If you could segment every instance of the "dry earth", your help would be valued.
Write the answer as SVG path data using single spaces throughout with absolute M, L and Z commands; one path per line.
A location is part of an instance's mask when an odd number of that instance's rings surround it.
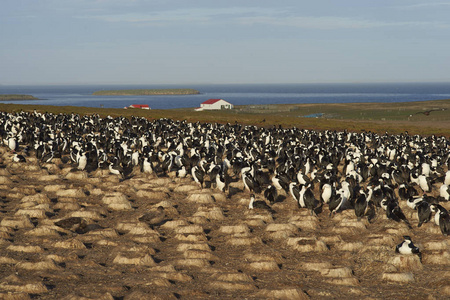
M 430 222 L 417 229 L 417 213 L 400 203 L 413 227 L 412 231 L 404 224 L 388 220 L 381 212 L 372 225 L 365 221 L 358 222 L 352 210 L 346 210 L 331 218 L 327 206 L 318 217 L 311 216 L 308 210 L 300 210 L 290 196 L 280 197 L 280 201 L 273 205 L 274 213 L 248 209 L 249 195 L 238 181 L 232 184 L 233 194 L 229 199 L 222 193 L 209 188 L 200 189 L 189 177 L 181 179 L 171 176 L 163 178 L 138 173 L 132 179 L 122 181 L 102 169 L 88 175 L 84 172 L 71 172 L 71 167 L 62 165 L 59 161 L 41 166 L 32 157 L 25 163 L 11 163 L 12 153 L 1 147 L 0 190 L 0 298 L 11 299 L 299 299 L 409 299 L 448 299 L 450 295 L 450 250 L 448 238 L 442 235 L 438 227 Z M 396 255 L 394 249 L 405 234 L 410 235 L 423 252 L 422 262 L 417 256 Z M 153 228 L 137 219 L 146 213 L 154 210 L 159 206 L 164 206 L 168 221 Z M 80 217 L 88 223 L 86 227 L 76 224 L 66 229 L 54 224 L 70 217 Z M 445 208 L 450 209 L 449 203 L 444 203 Z

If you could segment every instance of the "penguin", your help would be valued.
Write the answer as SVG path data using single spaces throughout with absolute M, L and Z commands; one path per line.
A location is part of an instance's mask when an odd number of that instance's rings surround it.
M 14 153 L 17 149 L 18 147 L 18 143 L 16 137 L 12 136 L 10 136 L 7 140 L 7 145 L 10 150 Z
M 424 201 L 424 198 L 422 197 L 410 197 L 407 201 L 407 206 L 412 209 L 415 210 L 416 210 L 418 205 L 423 201 Z
M 329 183 L 326 183 L 322 185 L 321 193 L 320 196 L 322 201 L 327 204 L 328 203 L 329 203 L 333 193 L 335 193 L 335 191 Z
M 403 236 L 404 240 L 404 241 L 397 245 L 394 252 L 405 255 L 410 255 L 414 254 L 418 255 L 421 260 L 421 253 L 419 248 L 414 245 L 410 237 L 408 236 Z
M 253 194 L 251 194 L 248 208 L 251 209 L 263 209 L 272 213 L 275 211 L 265 202 L 260 200 L 256 200 L 255 202 L 255 195 Z
M 303 193 L 303 200 L 306 208 L 310 209 L 311 213 L 311 215 L 313 215 L 317 216 L 317 214 L 321 205 L 319 207 L 319 202 L 315 197 L 313 192 L 311 188 L 311 184 L 305 187 L 305 191 Z
M 368 189 L 371 190 L 372 190 L 372 200 L 374 203 L 376 207 L 381 207 L 381 203 L 385 196 L 383 190 L 380 185 L 379 185 L 373 188 L 369 186 L 368 185 Z
M 204 177 L 204 171 L 197 166 L 194 166 L 191 170 L 191 174 L 194 181 L 198 184 L 199 184 L 202 189 L 203 189 Z
M 122 179 L 126 178 L 124 176 L 124 172 L 122 167 L 121 167 L 119 163 L 119 159 L 116 157 L 114 157 L 113 162 L 110 163 L 109 168 L 110 173 L 115 175 L 119 175 L 123 178 Z
M 289 180 L 285 174 L 278 174 L 274 176 L 271 178 L 272 184 L 277 190 L 288 190 L 289 186 Z
M 435 214 L 435 218 L 434 216 L 435 224 L 439 226 L 443 235 L 446 236 L 450 234 L 450 216 L 448 211 L 442 206 L 438 204 L 431 204 L 430 207 L 431 211 L 436 213 Z
M 131 159 L 133 166 L 137 166 L 139 163 L 139 157 L 140 155 L 138 151 L 134 151 L 131 156 Z
M 79 157 L 77 162 L 78 164 L 77 169 L 80 170 L 84 170 L 86 167 L 87 163 L 87 159 L 86 152 L 82 152 L 81 156 Z
M 388 219 L 391 219 L 397 222 L 403 221 L 408 227 L 409 229 L 413 229 L 412 228 L 409 222 L 396 201 L 392 199 L 388 200 L 387 199 L 386 210 L 386 215 Z
M 341 189 L 340 188 L 331 198 L 329 204 L 330 216 L 334 216 L 339 210 L 344 208 L 346 207 L 348 202 L 348 198 L 345 195 L 344 191 Z
M 439 214 L 439 226 L 443 235 L 447 237 L 450 233 L 450 216 L 448 212 L 444 211 L 440 211 Z
M 26 158 L 22 155 L 15 153 L 12 159 L 13 162 L 26 162 Z
M 147 174 L 152 174 L 153 172 L 153 166 L 151 162 L 150 157 L 146 157 L 142 160 L 141 167 L 141 172 Z
M 277 190 L 273 185 L 269 185 L 265 190 L 264 193 L 264 197 L 270 202 L 268 203 L 274 204 L 277 199 L 278 195 Z
M 419 195 L 418 194 L 417 190 L 415 189 L 410 185 L 406 183 L 402 184 L 401 183 L 399 187 L 398 188 L 398 194 L 401 200 L 407 200 L 411 197 Z
M 259 185 L 254 179 L 252 175 L 248 171 L 243 173 L 242 172 L 242 177 L 244 184 L 244 189 L 248 190 L 250 192 L 259 192 Z
M 430 204 L 426 201 L 421 201 L 421 202 L 417 204 L 417 212 L 419 221 L 418 223 L 418 227 L 421 227 L 423 223 L 426 223 L 430 221 L 432 213 L 430 206 Z
M 302 185 L 306 185 L 310 183 L 311 181 L 311 180 L 307 175 L 303 174 L 301 170 L 297 173 L 297 181 Z
M 364 192 L 363 190 L 359 191 L 359 195 L 355 202 L 355 205 L 354 210 L 358 221 L 361 221 L 361 218 L 364 217 L 369 207 L 368 203 L 370 199 L 366 195 Z
M 440 216 L 439 212 L 443 212 L 448 214 L 448 211 L 442 206 L 438 204 L 432 203 L 434 204 L 430 204 L 430 207 L 431 211 L 435 213 L 434 220 L 436 225 L 440 226 L 439 222 Z
M 169 172 L 170 172 L 173 165 L 173 162 L 172 155 L 168 154 L 164 154 L 163 159 L 163 160 L 160 165 L 163 172 L 163 175 L 165 175 Z
M 425 176 L 426 175 L 419 175 L 418 179 L 419 181 L 419 185 L 423 192 L 431 192 L 432 187 L 431 183 L 430 178 Z
M 176 176 L 176 177 L 181 178 L 182 178 L 186 177 L 187 173 L 188 173 L 185 166 L 184 165 L 182 166 L 175 172 Z
M 216 188 L 221 191 L 225 193 L 228 187 L 228 184 L 226 180 L 226 176 L 222 173 L 215 175 Z
M 439 200 L 442 201 L 449 201 L 450 199 L 450 186 L 446 184 L 442 184 L 440 188 L 440 193 Z
M 289 184 L 289 191 L 294 200 L 298 203 L 300 207 L 300 189 L 298 185 L 294 182 L 293 182 Z
M 448 170 L 445 174 L 445 176 L 443 180 L 443 184 L 448 185 L 450 185 L 450 170 Z

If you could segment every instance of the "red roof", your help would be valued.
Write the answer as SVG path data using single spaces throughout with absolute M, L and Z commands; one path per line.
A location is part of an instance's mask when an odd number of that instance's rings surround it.
M 201 104 L 213 104 L 223 99 L 210 99 L 206 101 Z
M 131 105 L 130 106 L 130 107 L 135 108 L 149 108 L 149 105 L 143 104 L 133 104 Z

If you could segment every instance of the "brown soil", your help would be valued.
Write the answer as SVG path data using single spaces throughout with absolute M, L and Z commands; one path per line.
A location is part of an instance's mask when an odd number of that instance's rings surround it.
M 228 199 L 225 194 L 210 188 L 201 189 L 189 177 L 181 179 L 171 176 L 162 178 L 137 172 L 133 178 L 124 181 L 101 170 L 88 174 L 79 171 L 74 172 L 56 160 L 51 164 L 40 166 L 30 157 L 27 163 L 11 163 L 12 154 L 1 148 L 2 167 L 0 171 L 0 292 L 0 298 L 29 299 L 257 299 L 368 299 L 420 299 L 431 298 L 444 299 L 450 297 L 450 248 L 448 240 L 434 223 L 428 223 L 417 229 L 417 214 L 401 202 L 402 208 L 413 227 L 410 231 L 405 224 L 388 220 L 381 211 L 374 223 L 370 224 L 365 220 L 358 222 L 352 210 L 346 210 L 331 218 L 327 207 L 316 217 L 306 210 L 299 209 L 291 196 L 280 197 L 281 201 L 273 205 L 274 213 L 248 209 L 249 195 L 238 181 L 232 184 L 234 194 Z M 394 251 L 395 247 L 407 233 L 422 250 L 422 261 L 416 256 L 397 255 Z M 165 223 L 151 227 L 137 219 L 163 205 L 167 218 Z M 76 218 L 73 225 L 56 226 L 55 222 L 79 216 L 87 223 L 78 224 Z M 449 203 L 443 203 L 450 210 Z

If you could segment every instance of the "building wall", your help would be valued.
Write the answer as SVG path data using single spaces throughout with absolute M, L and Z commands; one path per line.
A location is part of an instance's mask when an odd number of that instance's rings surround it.
M 202 108 L 205 110 L 213 110 L 228 109 L 232 109 L 233 107 L 233 105 L 223 100 L 221 100 L 211 104 L 201 104 L 201 108 Z

